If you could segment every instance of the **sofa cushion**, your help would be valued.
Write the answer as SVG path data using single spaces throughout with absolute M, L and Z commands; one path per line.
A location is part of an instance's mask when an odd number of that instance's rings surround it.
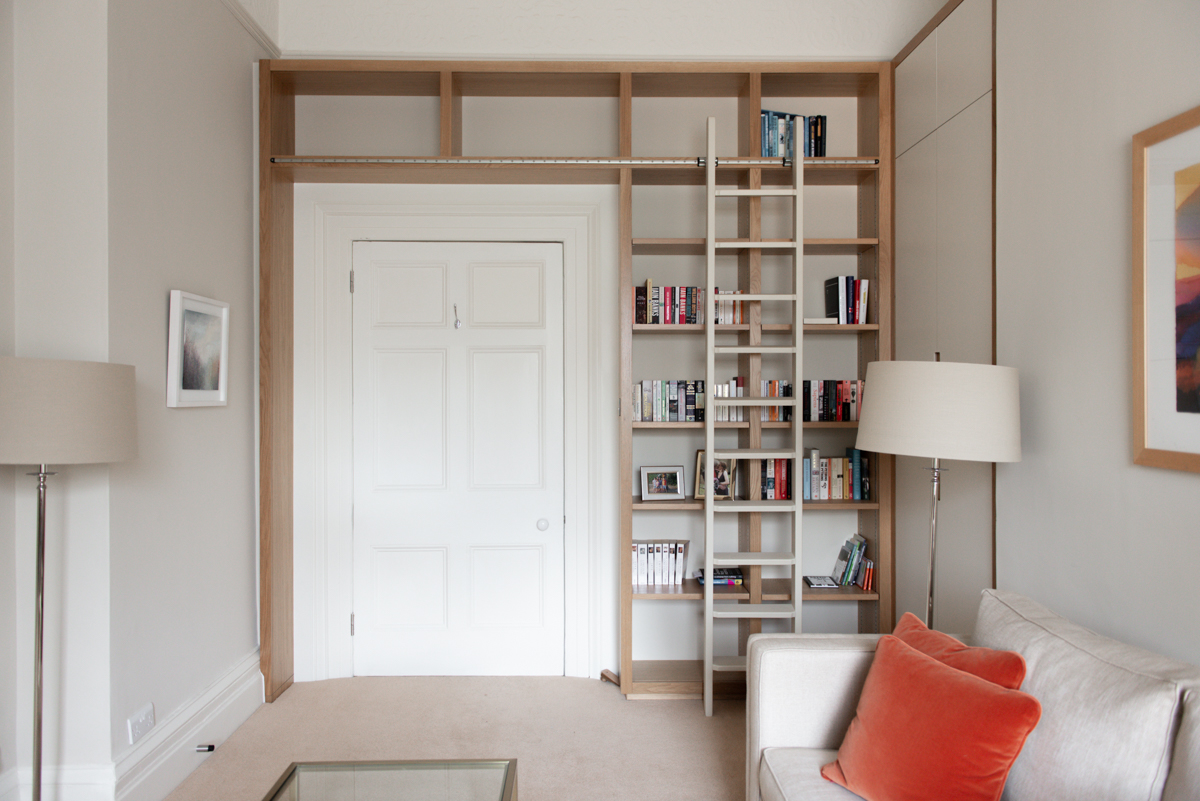
M 1019 689 L 1027 669 L 1023 658 L 1016 652 L 969 646 L 947 634 L 930 629 L 910 611 L 903 615 L 892 634 L 917 650 L 951 667 L 962 670 L 1009 689 Z
M 1170 770 L 1163 796 L 1163 801 L 1195 801 L 1200 792 L 1200 689 L 1194 688 L 1185 693 L 1183 714 L 1177 736 Z
M 999 801 L 1010 766 L 1041 715 L 1037 699 L 949 666 L 914 649 L 892 635 L 881 638 L 855 714 L 835 761 L 822 768 L 822 775 L 871 801 L 913 801 L 925 799 L 954 799 L 958 801 Z
M 985 590 L 978 612 L 974 642 L 985 647 L 1018 651 L 1026 658 L 1027 674 L 1022 689 L 1042 701 L 1043 716 L 1010 772 L 1004 796 L 1005 801 L 1055 801 L 1082 797 L 1094 801 L 1159 801 L 1169 770 L 1183 687 L 1198 674 L 1195 667 L 1100 636 L 1015 593 Z
M 760 791 L 763 801 L 861 801 L 860 796 L 826 780 L 820 774 L 820 767 L 836 757 L 836 750 L 801 748 L 776 748 L 764 749 L 759 768 Z

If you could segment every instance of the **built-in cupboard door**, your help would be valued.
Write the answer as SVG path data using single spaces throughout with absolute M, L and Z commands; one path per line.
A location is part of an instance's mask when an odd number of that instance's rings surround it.
M 354 674 L 359 675 L 562 675 L 564 671 L 563 521 L 564 507 L 562 249 L 559 243 L 358 242 L 354 247 L 353 342 L 354 586 Z

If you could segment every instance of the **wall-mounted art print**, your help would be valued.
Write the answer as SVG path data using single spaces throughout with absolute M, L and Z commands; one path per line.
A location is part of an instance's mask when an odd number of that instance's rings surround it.
M 1139 133 L 1133 137 L 1133 231 L 1134 253 L 1133 287 L 1134 391 L 1134 461 L 1139 464 L 1200 472 L 1200 106 Z
M 172 407 L 201 406 L 222 406 L 227 404 L 227 389 L 229 338 L 229 304 L 178 290 L 173 289 L 170 293 L 167 380 L 167 406 Z

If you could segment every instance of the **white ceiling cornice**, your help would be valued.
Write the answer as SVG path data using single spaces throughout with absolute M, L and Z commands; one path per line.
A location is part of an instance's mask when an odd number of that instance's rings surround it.
M 222 2 L 246 30 L 268 53 L 271 58 L 280 58 L 283 53 L 271 35 L 266 32 L 259 23 L 238 0 L 222 0 Z

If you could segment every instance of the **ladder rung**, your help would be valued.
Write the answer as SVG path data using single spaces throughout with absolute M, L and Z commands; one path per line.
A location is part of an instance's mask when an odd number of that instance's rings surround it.
M 750 604 L 735 602 L 714 602 L 713 607 L 713 618 L 748 618 L 752 619 L 773 618 L 791 618 L 795 616 L 795 607 L 789 603 Z
M 746 671 L 746 656 L 713 656 L 712 669 L 715 671 Z
M 770 189 L 718 189 L 714 191 L 717 197 L 795 197 L 798 193 L 796 189 L 792 188 L 783 189 L 776 188 Z
M 744 294 L 722 293 L 714 293 L 710 291 L 710 295 L 716 300 L 735 300 L 740 302 L 767 301 L 787 301 L 796 302 L 796 294 Z
M 718 406 L 794 406 L 798 405 L 798 399 L 794 397 L 713 397 L 712 402 Z
M 713 554 L 713 566 L 767 565 L 780 566 L 789 566 L 795 563 L 795 554 L 788 552 L 721 552 Z
M 796 249 L 803 247 L 803 243 L 792 240 L 766 241 L 739 241 L 717 240 L 714 245 L 718 249 Z
M 797 510 L 797 503 L 793 500 L 778 501 L 764 500 L 736 500 L 730 501 L 715 502 L 712 507 L 717 512 L 728 513 L 751 512 L 763 512 L 772 513 L 791 512 Z
M 797 352 L 797 348 L 790 346 L 714 346 L 714 353 L 721 354 L 791 354 Z
M 741 459 L 751 459 L 796 458 L 797 454 L 794 449 L 748 449 L 714 450 L 714 458 Z

